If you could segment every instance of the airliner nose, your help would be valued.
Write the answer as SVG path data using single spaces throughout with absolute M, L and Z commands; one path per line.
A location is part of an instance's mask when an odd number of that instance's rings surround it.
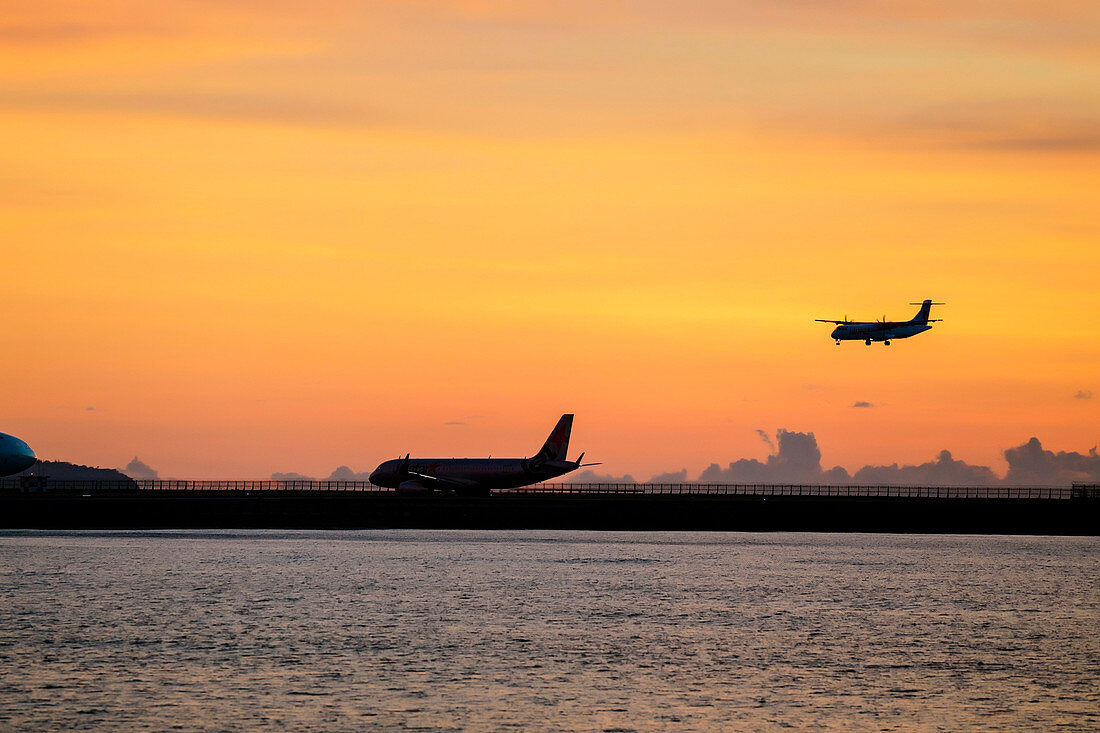
M 8 475 L 21 472 L 33 466 L 36 462 L 37 458 L 34 452 L 27 443 L 14 436 L 4 434 L 0 434 L 0 475 Z

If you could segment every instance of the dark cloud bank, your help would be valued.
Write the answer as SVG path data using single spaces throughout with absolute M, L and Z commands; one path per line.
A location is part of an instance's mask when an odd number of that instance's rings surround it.
M 346 465 L 342 465 L 335 469 L 328 477 L 323 480 L 344 481 L 365 481 L 369 480 L 370 471 L 362 472 L 356 472 Z M 284 473 L 277 472 L 270 475 L 272 480 L 321 480 L 317 477 L 309 476 L 294 472 Z
M 1086 453 L 1045 451 L 1037 437 L 1003 452 L 1010 468 L 1003 479 L 988 466 L 974 465 L 955 459 L 948 450 L 942 450 L 933 460 L 917 465 L 866 465 L 853 473 L 840 466 L 823 468 L 821 452 L 814 434 L 778 429 L 774 440 L 764 431 L 755 431 L 773 452 L 764 460 L 738 458 L 724 466 L 712 462 L 697 478 L 690 478 L 687 469 L 653 475 L 647 483 L 859 484 L 935 485 L 946 486 L 1067 486 L 1073 483 L 1100 483 L 1100 455 L 1095 446 Z M 568 475 L 561 480 L 577 483 L 639 483 L 635 476 L 600 474 L 589 470 Z M 121 472 L 134 479 L 156 479 L 158 473 L 135 457 Z M 371 471 L 357 472 L 344 465 L 335 469 L 325 480 L 367 481 Z M 273 480 L 316 480 L 320 478 L 292 472 L 277 473 L 270 474 Z
M 153 469 L 135 456 L 132 461 L 123 468 L 119 470 L 130 478 L 141 480 L 154 480 L 159 479 L 159 475 L 157 471 Z
M 949 451 L 943 450 L 931 461 L 917 465 L 866 465 L 852 474 L 839 465 L 825 470 L 821 462 L 821 454 L 814 432 L 803 433 L 781 429 L 776 432 L 776 449 L 765 460 L 741 459 L 731 462 L 725 468 L 714 462 L 694 481 L 708 483 L 816 484 L 883 484 L 981 486 L 1062 486 L 1077 482 L 1100 482 L 1100 457 L 1095 446 L 1086 454 L 1044 450 L 1037 437 L 1003 452 L 1010 468 L 1003 479 L 990 468 L 954 459 Z M 613 476 L 587 471 L 569 477 L 569 481 L 598 483 L 635 482 L 631 475 Z M 651 478 L 649 483 L 675 483 L 688 482 L 686 469 L 676 473 L 664 473 Z

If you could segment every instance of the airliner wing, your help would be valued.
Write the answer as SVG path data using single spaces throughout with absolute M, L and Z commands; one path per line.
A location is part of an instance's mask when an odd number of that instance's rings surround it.
M 817 319 L 816 319 L 815 318 L 815 322 L 823 322 L 836 324 L 840 325 L 841 324 L 845 324 L 850 323 L 850 321 L 844 320 Z
M 406 471 L 407 474 L 423 481 L 439 483 L 446 486 L 461 487 L 469 487 L 478 486 L 477 482 L 468 480 L 443 477 L 412 471 Z

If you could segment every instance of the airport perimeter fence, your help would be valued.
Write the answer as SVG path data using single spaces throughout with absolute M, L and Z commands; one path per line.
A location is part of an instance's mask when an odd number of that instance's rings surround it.
M 1070 487 L 1011 487 L 863 485 L 675 483 L 543 483 L 514 489 L 494 489 L 492 494 L 502 496 L 604 495 L 627 496 L 652 495 L 678 496 L 801 497 L 1042 500 L 1100 499 L 1100 484 L 1074 484 Z M 396 490 L 377 486 L 367 481 L 295 480 L 56 480 L 40 476 L 0 479 L 0 493 L 30 493 L 95 495 L 174 494 L 331 493 L 394 494 Z
M 348 492 L 393 493 L 392 489 L 377 486 L 368 481 L 304 480 L 153 480 L 144 479 L 120 480 L 61 480 L 44 477 L 23 477 L 0 480 L 0 491 L 7 493 L 11 491 L 57 493 L 136 493 L 189 493 L 193 494 L 271 492 L 299 493 L 308 492 Z
M 1100 485 L 1074 485 L 1070 487 L 1011 487 L 892 485 L 832 485 L 723 484 L 685 483 L 677 484 L 613 483 L 607 484 L 546 483 L 513 489 L 499 490 L 494 493 L 521 494 L 645 494 L 668 495 L 715 495 L 777 497 L 918 498 L 943 499 L 1026 499 L 1039 500 L 1100 499 Z

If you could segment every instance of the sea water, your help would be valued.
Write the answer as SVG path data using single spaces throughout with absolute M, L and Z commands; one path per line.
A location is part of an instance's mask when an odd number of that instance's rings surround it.
M 580 730 L 584 731 L 829 729 L 836 730 L 1098 730 L 1100 726 L 1100 543 L 1096 538 L 771 533 L 625 533 L 524 531 L 308 531 L 10 532 L 0 532 L 0 730 Z

